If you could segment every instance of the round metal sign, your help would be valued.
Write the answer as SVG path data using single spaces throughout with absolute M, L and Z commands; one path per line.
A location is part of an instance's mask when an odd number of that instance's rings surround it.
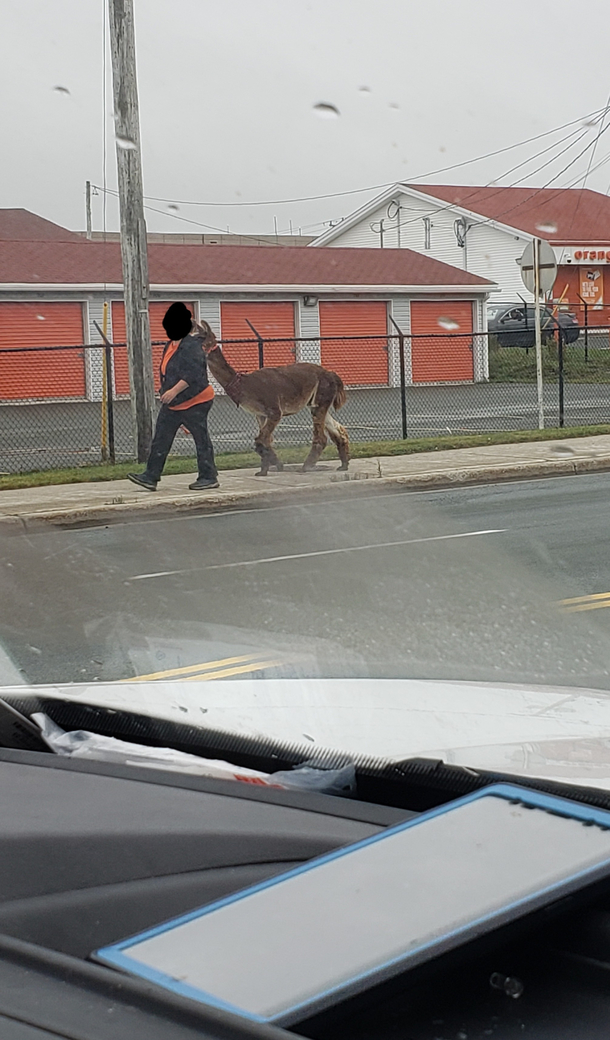
M 549 292 L 553 287 L 557 274 L 557 263 L 553 249 L 546 240 L 539 240 L 539 285 L 541 293 Z M 535 293 L 534 252 L 534 242 L 529 242 L 518 262 L 520 267 L 523 283 L 531 293 Z

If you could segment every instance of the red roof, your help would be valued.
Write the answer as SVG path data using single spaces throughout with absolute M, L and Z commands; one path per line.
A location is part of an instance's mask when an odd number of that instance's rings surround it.
M 0 209 L 0 240 L 21 241 L 82 241 L 81 236 L 43 218 L 25 209 Z
M 344 248 L 317 250 L 295 247 L 217 246 L 149 244 L 148 250 L 150 283 L 154 285 L 256 286 L 423 286 L 468 286 L 483 288 L 492 284 L 488 280 L 407 249 L 362 249 Z M 79 238 L 77 242 L 0 242 L 0 284 L 78 284 L 123 283 L 119 244 L 88 241 Z
M 408 187 L 530 234 L 561 244 L 608 244 L 610 240 L 610 197 L 588 189 L 574 189 L 489 186 L 485 187 L 410 184 Z

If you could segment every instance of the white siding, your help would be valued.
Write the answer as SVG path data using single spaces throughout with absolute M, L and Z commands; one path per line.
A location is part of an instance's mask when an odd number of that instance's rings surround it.
M 207 322 L 214 333 L 219 338 L 221 334 L 220 311 L 220 295 L 211 293 L 207 293 L 198 298 L 195 302 L 199 304 L 199 319 Z M 226 392 L 215 379 L 208 370 L 208 376 L 211 384 L 216 394 L 222 395 Z
M 487 381 L 489 377 L 489 345 L 487 335 L 473 336 L 473 348 L 474 354 L 473 358 L 474 378 L 475 382 Z M 473 302 L 473 332 L 487 333 L 487 314 L 484 300 L 479 299 Z
M 297 305 L 297 335 L 311 338 L 310 342 L 297 344 L 297 361 L 321 364 L 321 355 L 319 338 L 320 334 L 319 309 L 319 303 L 314 306 L 305 306 L 301 297 Z
M 467 251 L 468 271 L 497 282 L 502 291 L 490 295 L 490 302 L 501 301 L 519 301 L 519 294 L 528 300 L 534 299 L 526 289 L 521 279 L 520 270 L 516 261 L 522 254 L 528 241 L 527 237 L 519 237 L 484 223 L 472 226 L 467 235 Z
M 216 336 L 220 336 L 221 332 L 220 319 L 220 298 L 219 294 L 207 293 L 198 298 L 200 320 L 205 320 L 210 326 Z
M 410 330 L 410 297 L 403 295 L 391 297 L 389 312 L 396 323 L 405 335 L 404 347 L 405 351 L 405 384 L 412 384 L 412 366 Z M 389 362 L 390 386 L 400 386 L 399 342 L 397 338 L 390 341 Z M 389 333 L 396 337 L 396 330 L 390 321 L 389 326 Z
M 103 370 L 103 350 L 86 350 L 86 378 L 87 396 L 89 400 L 98 401 L 102 400 Z M 103 329 L 103 296 L 90 297 L 85 309 L 86 327 L 86 341 L 90 343 L 102 343 L 103 339 L 95 326 L 94 321 Z M 112 307 L 108 300 L 108 314 L 107 337 L 112 343 Z
M 457 244 L 454 228 L 454 223 L 458 215 L 441 204 L 433 205 L 422 198 L 403 195 L 397 196 L 402 208 L 400 212 L 400 244 L 402 248 L 408 248 L 460 268 L 464 268 L 464 251 Z M 379 220 L 384 219 L 384 247 L 396 249 L 398 241 L 396 220 L 390 220 L 387 215 L 387 202 L 359 223 L 334 239 L 328 246 L 345 247 L 349 246 L 372 247 L 379 246 L 380 235 L 371 231 L 370 224 L 378 225 Z M 428 217 L 432 223 L 430 237 L 431 249 L 424 249 L 424 217 Z

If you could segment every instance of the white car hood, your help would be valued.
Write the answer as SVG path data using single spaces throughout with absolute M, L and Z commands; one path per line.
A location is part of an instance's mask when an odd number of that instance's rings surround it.
M 314 749 L 330 748 L 353 754 L 399 760 L 415 757 L 431 757 L 463 766 L 552 779 L 610 789 L 610 692 L 559 687 L 536 687 L 410 680 L 322 679 L 264 679 L 199 682 L 133 682 L 5 687 L 0 690 L 1 697 L 13 699 L 28 693 L 91 704 L 252 737 L 265 737 Z

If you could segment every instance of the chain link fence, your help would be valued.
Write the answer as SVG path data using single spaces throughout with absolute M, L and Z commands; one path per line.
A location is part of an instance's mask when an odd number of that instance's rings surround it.
M 428 335 L 408 335 L 224 342 L 222 351 L 235 368 L 244 371 L 301 361 L 319 362 L 338 373 L 349 390 L 340 418 L 355 442 L 538 428 L 535 349 L 531 346 L 500 346 L 493 334 L 451 333 Z M 116 344 L 106 348 L 95 345 L 0 349 L 0 472 L 11 473 L 96 464 L 105 460 L 126 461 L 133 459 L 133 435 L 126 345 Z M 608 327 L 587 327 L 572 344 L 556 331 L 543 345 L 543 395 L 546 427 L 584 426 L 610 422 L 610 333 Z M 256 419 L 225 396 L 217 385 L 218 393 L 210 415 L 210 429 L 217 453 L 251 450 L 256 430 Z M 306 446 L 311 440 L 311 420 L 306 410 L 284 418 L 274 434 L 277 446 Z M 192 437 L 181 429 L 174 444 L 174 455 L 194 455 Z M 154 359 L 157 364 L 162 344 L 154 343 Z

